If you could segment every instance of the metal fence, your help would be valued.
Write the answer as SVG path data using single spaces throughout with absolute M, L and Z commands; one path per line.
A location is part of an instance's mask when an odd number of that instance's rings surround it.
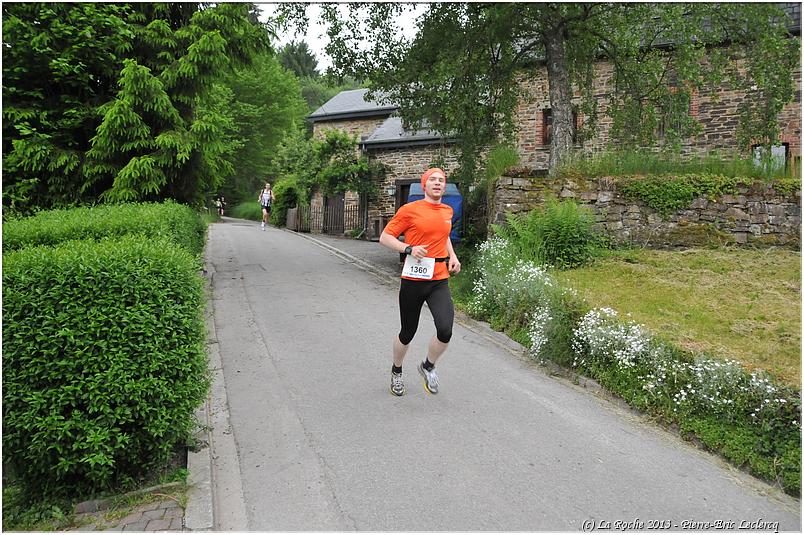
M 365 217 L 365 211 L 358 205 L 351 205 L 345 206 L 341 203 L 335 203 L 326 207 L 318 206 L 297 207 L 289 209 L 287 213 L 286 226 L 291 231 L 321 233 L 339 235 L 363 228 L 363 221 Z

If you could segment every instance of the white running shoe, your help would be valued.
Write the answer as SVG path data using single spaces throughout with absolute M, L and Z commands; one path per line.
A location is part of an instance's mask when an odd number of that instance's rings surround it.
M 423 362 L 418 365 L 418 369 L 420 373 L 424 379 L 424 386 L 427 392 L 431 394 L 438 394 L 438 377 L 435 368 L 428 371 L 423 366 Z
M 397 374 L 392 371 L 391 383 L 390 388 L 390 392 L 394 395 L 399 396 L 403 396 L 405 393 L 405 389 L 401 373 Z

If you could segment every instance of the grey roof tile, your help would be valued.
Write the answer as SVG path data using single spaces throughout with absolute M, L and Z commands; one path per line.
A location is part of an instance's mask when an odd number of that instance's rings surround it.
M 400 117 L 396 116 L 392 116 L 387 119 L 368 136 L 362 143 L 368 147 L 372 147 L 392 145 L 417 144 L 425 144 L 429 142 L 435 142 L 448 141 L 448 137 L 426 127 L 413 130 L 404 128 Z
M 386 101 L 382 96 L 378 96 L 373 100 L 366 100 L 365 95 L 369 89 L 355 89 L 340 92 L 307 117 L 312 120 L 324 120 L 338 118 L 348 118 L 348 116 L 361 116 L 390 114 L 398 108 L 396 104 Z

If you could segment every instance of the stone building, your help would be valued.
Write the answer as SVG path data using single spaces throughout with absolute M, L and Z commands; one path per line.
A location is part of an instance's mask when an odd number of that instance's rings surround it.
M 388 117 L 399 108 L 395 105 L 386 103 L 380 98 L 373 101 L 365 99 L 367 89 L 341 91 L 307 117 L 313 123 L 313 136 L 318 139 L 323 139 L 327 130 L 335 129 L 347 132 L 361 140 L 366 138 L 386 121 Z M 362 198 L 355 192 L 347 192 L 341 195 L 325 196 L 319 191 L 314 191 L 311 201 L 311 232 L 326 232 L 326 219 L 324 215 L 334 210 L 338 214 L 344 215 L 334 217 L 347 218 L 342 227 L 335 225 L 344 233 L 358 227 L 362 228 L 366 223 L 367 200 Z M 320 213 L 322 217 L 315 217 L 315 213 Z
M 322 136 L 326 128 L 339 128 L 360 136 L 360 150 L 372 160 L 386 164 L 388 172 L 377 199 L 363 206 L 374 226 L 380 226 L 406 201 L 409 185 L 417 180 L 423 170 L 433 164 L 442 165 L 449 174 L 456 164 L 454 141 L 427 129 L 412 131 L 403 128 L 400 118 L 393 114 L 398 108 L 388 101 L 370 102 L 365 99 L 366 89 L 341 92 L 309 116 L 316 136 Z M 549 158 L 551 115 L 546 67 L 537 63 L 521 76 L 520 82 L 526 93 L 515 109 L 516 143 L 522 167 L 530 170 L 531 178 L 505 177 L 494 202 L 506 199 L 490 207 L 489 222 L 500 221 L 504 211 L 529 209 L 534 206 L 534 196 L 524 193 L 540 186 L 533 182 L 546 171 Z M 747 152 L 752 147 L 738 147 L 735 136 L 739 106 L 746 96 L 725 87 L 702 88 L 692 95 L 688 113 L 700 123 L 702 130 L 700 134 L 685 141 L 682 148 L 685 153 L 701 155 L 716 150 L 729 149 Z M 613 90 L 614 70 L 610 61 L 600 61 L 595 67 L 595 85 L 594 94 L 598 96 L 599 114 L 595 136 L 577 147 L 590 154 L 604 149 L 609 145 L 612 122 L 605 114 L 608 96 Z M 801 68 L 794 73 L 797 90 L 794 101 L 785 105 L 778 118 L 782 145 L 778 150 L 787 162 L 801 160 Z M 785 7 L 794 21 L 789 33 L 800 36 L 800 16 L 801 4 L 787 3 Z M 529 182 L 530 186 L 518 188 L 514 183 Z M 580 126 L 585 118 L 581 115 L 575 119 Z M 741 226 L 735 232 L 749 232 Z M 559 187 L 558 192 L 574 190 Z M 576 95 L 576 103 L 580 103 L 580 96 Z

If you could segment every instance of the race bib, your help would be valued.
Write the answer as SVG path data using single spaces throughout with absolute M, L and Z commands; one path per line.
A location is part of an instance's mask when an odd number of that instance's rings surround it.
M 429 280 L 433 277 L 435 265 L 435 258 L 426 257 L 421 259 L 417 259 L 411 255 L 407 255 L 402 271 L 402 275 L 410 278 L 425 279 Z

